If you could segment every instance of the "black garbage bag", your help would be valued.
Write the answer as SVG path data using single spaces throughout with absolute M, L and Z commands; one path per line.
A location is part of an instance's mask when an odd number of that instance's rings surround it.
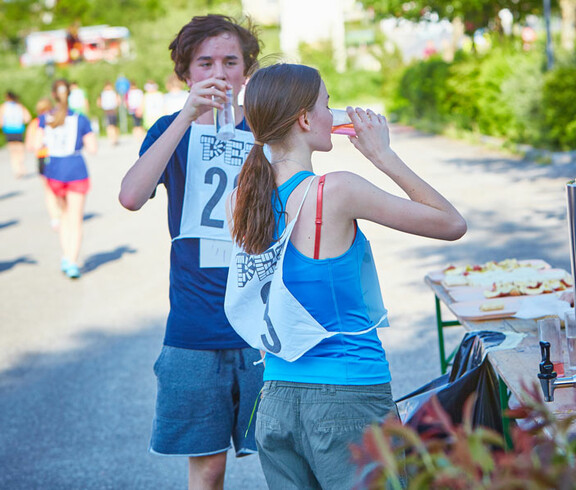
M 428 410 L 431 397 L 436 395 L 441 405 L 455 424 L 462 423 L 463 408 L 466 401 L 472 394 L 476 394 L 472 422 L 474 426 L 482 426 L 490 428 L 503 434 L 501 407 L 497 375 L 488 361 L 486 355 L 489 348 L 499 346 L 505 339 L 505 334 L 500 332 L 486 331 L 468 332 L 463 339 L 456 354 L 450 373 L 441 376 L 396 401 L 404 423 L 422 434 L 431 428 L 423 419 Z

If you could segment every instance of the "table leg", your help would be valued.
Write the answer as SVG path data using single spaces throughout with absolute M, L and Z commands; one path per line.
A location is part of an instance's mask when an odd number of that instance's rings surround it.
M 453 351 L 447 359 L 446 357 L 444 341 L 443 328 L 453 326 L 457 326 L 461 324 L 457 321 L 443 321 L 442 318 L 441 306 L 439 298 L 435 295 L 435 304 L 436 318 L 438 337 L 439 348 L 441 368 L 441 374 L 445 374 L 447 371 L 449 365 L 456 352 L 457 351 Z
M 510 432 L 510 418 L 503 413 L 508 409 L 508 404 L 511 394 L 507 386 L 500 376 L 498 376 L 500 403 L 502 414 L 502 420 L 503 434 L 505 445 L 506 450 L 512 449 L 513 445 Z

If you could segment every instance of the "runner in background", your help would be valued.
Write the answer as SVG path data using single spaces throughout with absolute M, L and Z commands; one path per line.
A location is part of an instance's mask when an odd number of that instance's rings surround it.
M 164 115 L 164 94 L 160 91 L 157 83 L 153 80 L 148 80 L 144 86 L 144 96 L 142 110 L 144 127 L 147 131 L 152 127 L 157 120 Z
M 144 92 L 138 87 L 134 81 L 130 81 L 130 87 L 126 95 L 126 102 L 128 113 L 132 118 L 133 123 L 132 132 L 133 136 L 138 140 L 142 140 L 145 134 L 143 127 L 143 110 Z
M 39 120 L 40 116 L 48 114 L 53 108 L 52 100 L 48 98 L 43 98 L 38 101 L 35 108 L 37 116 L 30 122 L 27 128 L 25 139 L 25 145 L 27 150 L 36 154 L 38 166 L 38 172 L 41 177 L 42 183 L 44 188 L 44 192 L 46 205 L 50 219 L 50 225 L 54 231 L 58 231 L 60 223 L 60 215 L 61 211 L 56 196 L 48 184 L 47 180 L 44 175 L 46 162 L 48 158 L 48 151 L 46 145 L 42 145 L 40 148 L 36 149 L 36 144 L 38 139 L 37 132 L 38 134 Z
M 194 18 L 184 26 L 170 45 L 171 55 L 179 79 L 187 83 L 190 93 L 183 110 L 174 114 L 161 117 L 148 132 L 140 151 L 140 157 L 123 179 L 119 198 L 123 206 L 131 210 L 138 210 L 154 195 L 159 184 L 163 184 L 167 191 L 169 232 L 172 237 L 170 275 L 170 308 L 162 350 L 154 368 L 157 379 L 157 396 L 150 451 L 156 454 L 189 457 L 189 489 L 223 489 L 227 452 L 233 445 L 238 458 L 255 452 L 254 423 L 249 421 L 262 384 L 262 365 L 253 365 L 260 357 L 258 351 L 249 347 L 232 329 L 225 315 L 223 306 L 231 243 L 225 223 L 224 195 L 232 190 L 246 154 L 253 145 L 253 138 L 244 120 L 242 108 L 237 104 L 236 97 L 259 53 L 259 43 L 251 27 L 243 28 L 227 16 L 209 15 Z M 220 108 L 228 89 L 232 89 L 236 121 L 234 141 L 217 141 L 212 109 Z
M 182 109 L 188 97 L 188 91 L 183 89 L 183 81 L 182 83 L 174 73 L 168 79 L 166 83 L 167 92 L 164 96 L 164 115 L 170 115 Z
M 120 103 L 120 97 L 115 90 L 111 82 L 106 82 L 105 86 L 98 99 L 98 106 L 104 111 L 106 120 L 106 130 L 108 139 L 112 145 L 117 145 L 119 137 L 118 118 L 118 110 Z
M 81 88 L 79 86 L 77 82 L 72 81 L 70 84 L 70 94 L 68 102 L 70 110 L 88 117 L 89 113 L 89 103 L 85 91 Z
M 6 138 L 10 161 L 13 173 L 16 178 L 20 178 L 25 175 L 26 171 L 24 164 L 25 158 L 24 133 L 26 125 L 31 121 L 31 115 L 27 108 L 22 105 L 19 101 L 19 97 L 12 91 L 7 91 L 5 95 L 5 101 L 0 107 L 0 125 Z
M 84 146 L 88 152 L 94 153 L 98 150 L 96 136 L 92 131 L 90 122 L 86 116 L 72 112 L 68 106 L 69 86 L 67 80 L 56 80 L 52 87 L 52 95 L 55 101 L 55 110 L 39 117 L 38 131 L 35 148 L 39 151 L 44 145 L 48 152 L 44 173 L 48 184 L 56 196 L 61 212 L 61 220 L 59 233 L 62 252 L 61 269 L 69 278 L 76 279 L 80 277 L 78 261 L 82 237 L 82 227 L 85 201 L 90 185 L 87 167 L 81 151 Z

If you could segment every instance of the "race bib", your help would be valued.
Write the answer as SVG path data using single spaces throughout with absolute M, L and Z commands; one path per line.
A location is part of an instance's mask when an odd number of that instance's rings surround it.
M 361 279 L 363 296 L 369 314 L 370 322 L 366 329 L 359 331 L 328 331 L 319 323 L 293 295 L 285 284 L 283 278 L 283 271 L 286 248 L 311 185 L 315 179 L 311 179 L 295 217 L 287 226 L 278 241 L 261 254 L 248 254 L 235 243 L 229 268 L 225 298 L 225 312 L 232 327 L 251 347 L 270 353 L 289 362 L 295 361 L 324 339 L 340 334 L 345 335 L 362 335 L 376 328 L 388 326 L 387 312 L 382 301 L 379 284 L 370 246 L 366 241 L 361 268 Z
M 48 154 L 52 157 L 63 157 L 68 156 L 74 153 L 76 149 L 76 143 L 78 135 L 78 115 L 68 115 L 65 119 L 64 124 L 53 128 L 47 124 L 44 129 L 44 141 L 45 145 L 48 150 Z
M 194 238 L 231 241 L 226 221 L 225 202 L 228 195 L 236 186 L 241 167 L 253 145 L 254 139 L 252 133 L 248 131 L 236 130 L 236 135 L 233 139 L 226 141 L 218 140 L 215 135 L 215 128 L 211 125 L 198 125 L 193 123 L 191 127 L 183 209 L 180 227 L 180 235 L 174 239 L 187 238 Z M 227 267 L 229 262 L 222 266 Z
M 231 259 L 232 249 L 232 242 L 230 241 L 206 239 L 200 239 L 200 257 L 199 262 L 201 268 L 217 268 L 228 267 Z

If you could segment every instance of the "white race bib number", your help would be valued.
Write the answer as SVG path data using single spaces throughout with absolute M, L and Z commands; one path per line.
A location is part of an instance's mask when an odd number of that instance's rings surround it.
M 64 124 L 53 128 L 47 125 L 46 124 L 44 135 L 44 141 L 48 150 L 48 154 L 52 157 L 63 157 L 71 155 L 75 152 L 78 133 L 78 115 L 68 115 L 65 119 Z
M 231 241 L 226 221 L 225 204 L 227 196 L 236 186 L 241 167 L 253 145 L 254 138 L 250 132 L 237 130 L 235 138 L 227 141 L 218 140 L 215 135 L 214 126 L 192 124 L 190 138 L 183 210 L 180 226 L 180 235 L 174 239 L 185 238 L 196 238 L 225 241 Z

